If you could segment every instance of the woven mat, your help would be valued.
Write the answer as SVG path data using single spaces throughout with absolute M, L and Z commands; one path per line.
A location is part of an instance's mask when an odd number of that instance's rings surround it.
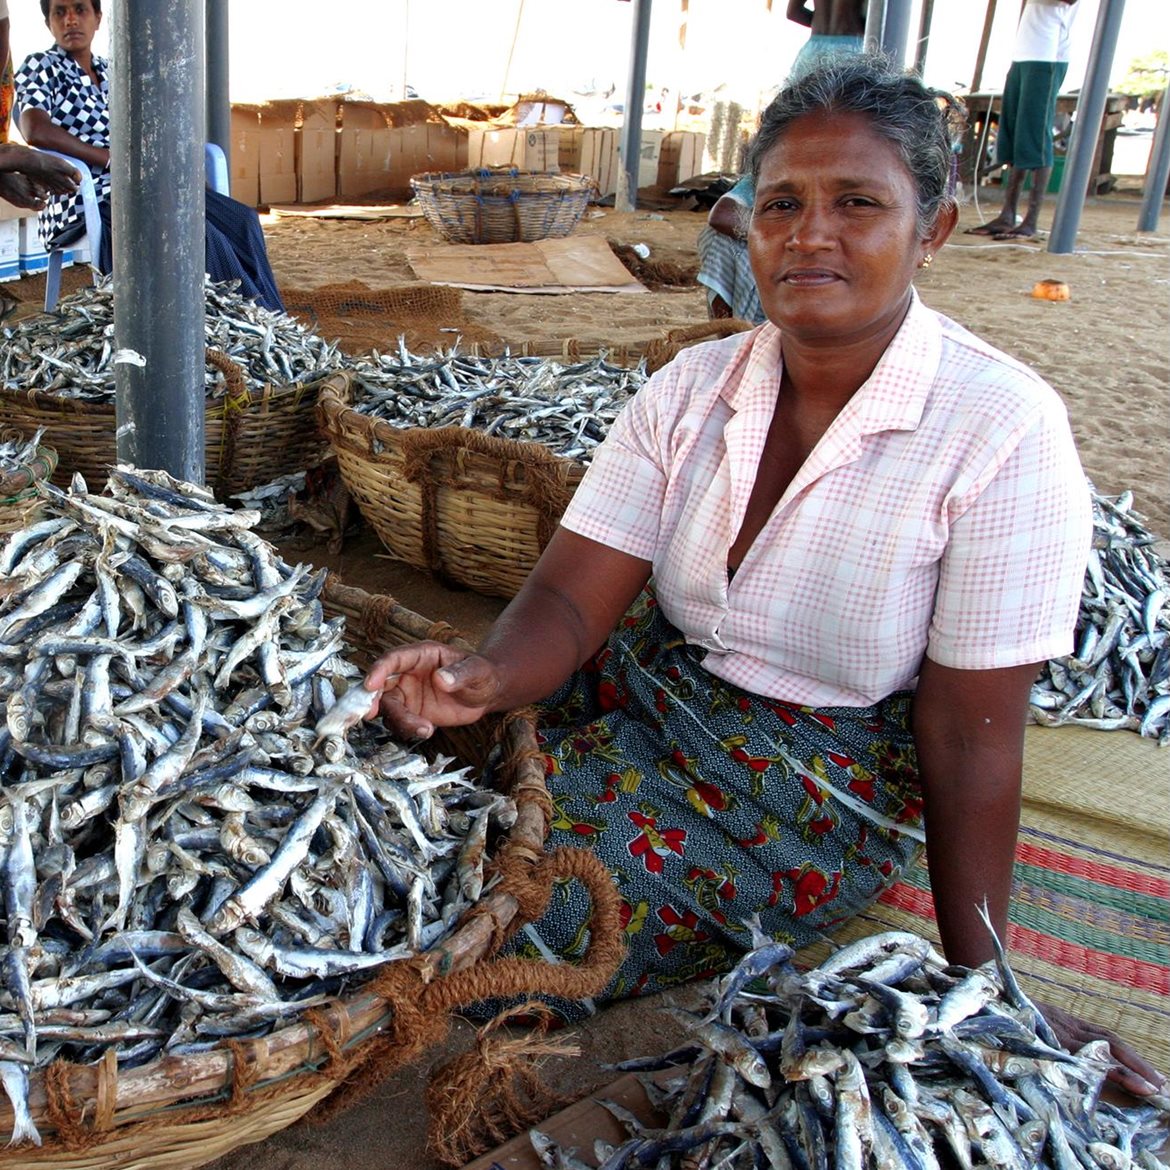
M 1163 1071 L 1170 1071 L 1170 755 L 1133 733 L 1029 727 L 1026 737 L 1024 803 L 1016 863 L 1009 941 L 1012 963 L 1029 994 L 1115 1030 Z M 938 941 L 926 867 L 923 863 L 883 895 L 870 910 L 834 936 L 839 942 L 888 929 L 911 930 Z M 812 948 L 808 960 L 816 962 L 821 948 Z

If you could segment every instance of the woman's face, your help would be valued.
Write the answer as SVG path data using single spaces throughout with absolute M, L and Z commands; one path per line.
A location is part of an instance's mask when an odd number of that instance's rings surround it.
M 923 238 L 918 230 L 915 183 L 894 146 L 874 130 L 868 117 L 858 113 L 810 114 L 794 121 L 761 161 L 748 240 L 751 262 L 766 316 L 792 339 L 810 342 L 854 342 L 893 337 L 905 313 L 913 277 L 924 255 L 939 248 L 954 224 L 951 214 L 940 215 L 940 228 Z
M 101 14 L 94 11 L 91 0 L 51 0 L 47 24 L 57 44 L 69 53 L 82 52 L 89 49 L 101 21 Z

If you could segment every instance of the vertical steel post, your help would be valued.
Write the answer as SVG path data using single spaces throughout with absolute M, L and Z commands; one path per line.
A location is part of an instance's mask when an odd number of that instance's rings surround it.
M 865 32 L 864 37 L 864 52 L 869 53 L 878 53 L 882 51 L 886 16 L 886 0 L 867 0 Z
M 1079 221 L 1092 176 L 1090 174 L 1102 125 L 1108 90 L 1109 75 L 1116 48 L 1125 0 L 1101 0 L 1084 82 L 1078 99 L 1070 144 L 1047 247 L 1050 253 L 1070 253 L 1074 251 Z
M 1165 195 L 1170 172 L 1170 85 L 1164 92 L 1158 110 L 1157 122 L 1144 182 L 1142 205 L 1138 225 L 1138 231 L 1153 231 L 1157 229 L 1160 210 Z
M 205 0 L 206 40 L 206 117 L 207 141 L 216 144 L 223 150 L 230 176 L 231 170 L 231 125 L 229 72 L 230 54 L 229 25 L 229 0 Z
M 145 468 L 160 468 L 189 481 L 202 482 L 204 471 L 205 342 L 204 337 L 204 5 L 202 0 L 121 0 L 113 6 L 111 110 L 111 145 L 117 453 L 120 460 Z
M 882 53 L 897 62 L 904 63 L 910 22 L 911 6 L 910 0 L 887 0 L 885 14 L 880 42 Z
M 651 10 L 651 0 L 633 0 L 634 24 L 624 118 L 620 141 L 620 166 L 618 174 L 618 185 L 615 197 L 615 211 L 632 211 L 636 205 L 641 145 L 642 117 L 644 103 Z
M 915 53 L 914 70 L 921 78 L 924 74 L 933 15 L 934 0 L 923 0 Z

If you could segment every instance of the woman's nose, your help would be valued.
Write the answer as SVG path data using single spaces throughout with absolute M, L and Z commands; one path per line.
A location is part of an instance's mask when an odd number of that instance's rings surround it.
M 831 221 L 829 216 L 818 209 L 805 207 L 801 212 L 793 224 L 788 246 L 794 249 L 818 249 L 828 246 L 832 243 Z

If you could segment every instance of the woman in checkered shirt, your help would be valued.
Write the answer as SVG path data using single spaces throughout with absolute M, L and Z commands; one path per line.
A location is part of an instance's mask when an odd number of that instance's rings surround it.
M 41 0 L 41 9 L 55 43 L 49 50 L 27 56 L 17 73 L 16 84 L 23 136 L 30 145 L 63 153 L 89 165 L 94 179 L 103 229 L 97 266 L 107 274 L 112 268 L 110 197 L 110 130 L 108 100 L 109 61 L 92 53 L 92 42 L 102 20 L 102 0 Z M 268 259 L 262 230 L 255 210 L 209 188 L 205 192 L 206 267 L 213 282 L 238 281 L 240 293 L 275 311 L 284 311 Z M 40 211 L 38 229 L 45 246 L 65 244 L 84 235 L 84 216 L 79 194 L 52 195 Z
M 756 196 L 747 240 L 767 321 L 752 332 L 686 349 L 631 400 L 595 458 L 539 563 L 474 655 L 426 642 L 385 654 L 366 679 L 388 724 L 407 737 L 536 702 L 555 811 L 549 846 L 586 843 L 610 866 L 624 902 L 626 955 L 603 998 L 641 994 L 727 969 L 752 942 L 747 922 L 756 915 L 768 933 L 800 948 L 864 909 L 926 849 L 941 940 L 950 961 L 974 967 L 992 958 L 992 942 L 976 908 L 985 903 L 999 936 L 1006 939 L 1029 688 L 1044 660 L 1070 652 L 1091 530 L 1088 492 L 1061 399 L 1032 371 L 923 305 L 912 284 L 950 236 L 958 217 L 950 186 L 953 115 L 919 80 L 867 55 L 839 58 L 788 84 L 765 112 L 750 158 Z M 511 944 L 521 952 L 578 958 L 587 942 L 587 906 L 576 890 L 557 891 L 550 909 Z M 1050 1019 L 1068 1042 L 1109 1035 L 1127 1087 L 1148 1093 L 1158 1074 L 1111 1034 L 1054 1011 Z M 568 1017 L 582 1005 L 555 1004 Z

